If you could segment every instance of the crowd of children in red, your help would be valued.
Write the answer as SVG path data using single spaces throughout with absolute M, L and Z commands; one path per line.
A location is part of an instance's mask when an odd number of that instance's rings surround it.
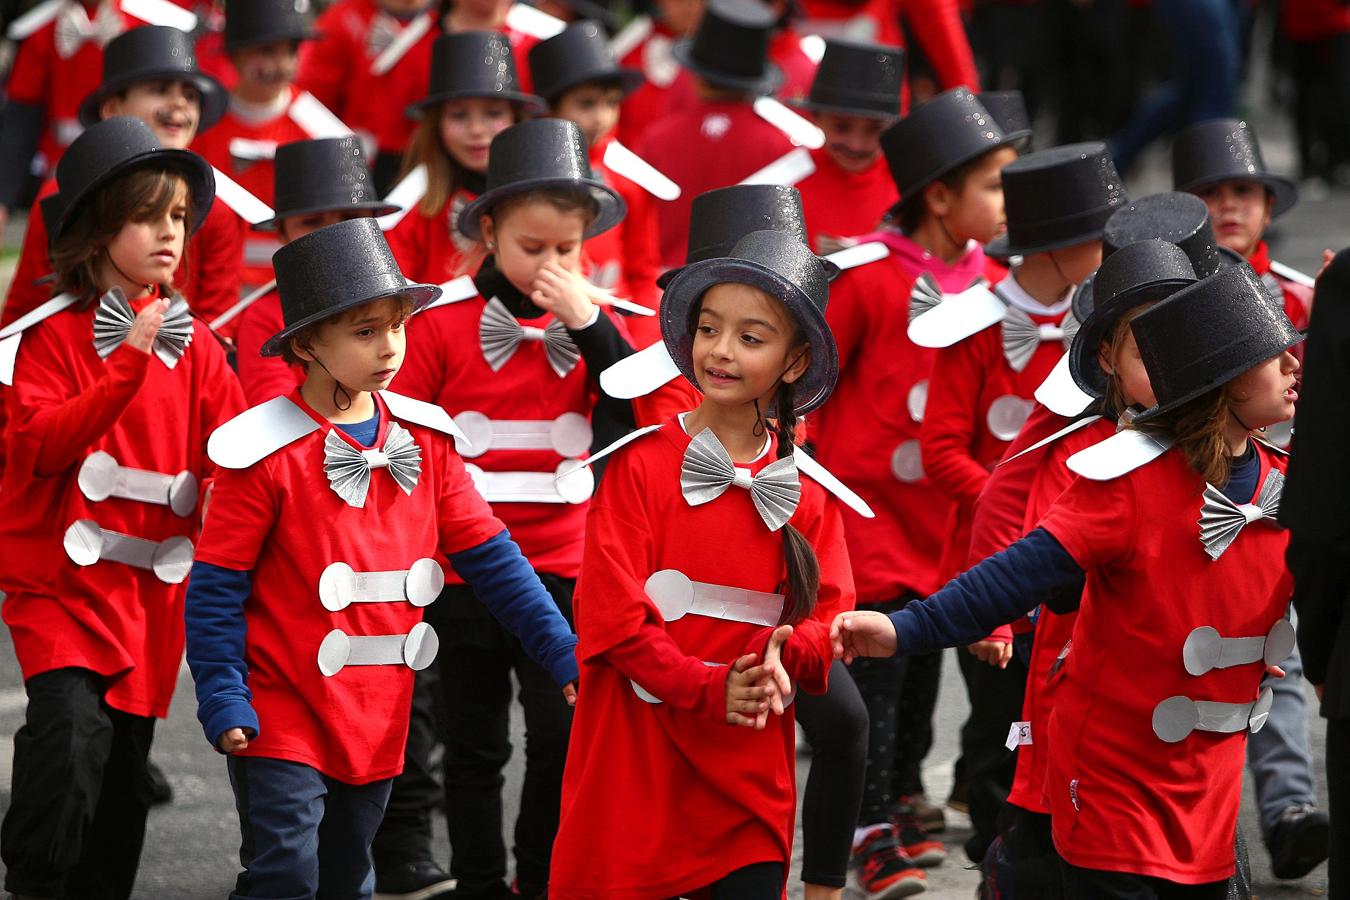
M 1320 687 L 1327 658 L 1299 659 L 1280 509 L 1314 281 L 1272 260 L 1264 231 L 1298 201 L 1294 184 L 1266 168 L 1252 126 L 1235 118 L 1194 123 L 1175 137 L 1172 192 L 1131 199 L 1104 143 L 1039 148 L 1016 92 L 979 93 L 953 3 L 905 4 L 943 91 L 911 98 L 895 3 L 663 0 L 616 35 L 575 5 L 532 7 L 495 0 L 337 0 L 316 17 L 305 0 L 231 0 L 216 26 L 168 0 L 49 0 L 23 16 L 0 144 L 0 206 L 35 159 L 49 165 L 0 322 L 0 603 L 29 697 L 0 839 L 6 890 L 17 898 L 130 898 L 153 794 L 149 750 L 186 654 L 205 740 L 223 759 L 238 814 L 240 871 L 231 898 L 776 899 L 796 873 L 809 900 L 841 897 L 850 873 L 869 900 L 916 895 L 947 853 L 917 772 L 943 648 L 958 647 L 972 708 L 962 743 L 972 838 L 984 898 L 1222 898 L 1242 895 L 1246 850 L 1236 833 L 1244 764 L 1254 775 L 1264 840 L 1277 877 L 1299 878 L 1331 854 L 1333 895 L 1348 884 L 1345 828 L 1316 807 L 1301 674 Z M 525 777 L 508 866 L 502 795 L 513 696 L 523 705 Z M 814 754 L 801 797 L 803 865 L 792 873 L 799 723 Z M 452 854 L 447 873 L 432 854 L 432 812 L 444 799 Z

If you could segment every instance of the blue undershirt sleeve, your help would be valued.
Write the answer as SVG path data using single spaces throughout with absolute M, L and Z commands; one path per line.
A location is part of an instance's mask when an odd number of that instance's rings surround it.
M 247 685 L 247 667 L 244 660 L 245 632 L 244 605 L 251 593 L 251 572 L 225 568 L 199 561 L 192 565 L 185 607 L 187 661 L 193 676 L 198 704 L 197 714 L 208 741 L 216 748 L 220 735 L 237 726 L 255 737 L 259 730 L 258 718 L 251 705 L 252 694 Z

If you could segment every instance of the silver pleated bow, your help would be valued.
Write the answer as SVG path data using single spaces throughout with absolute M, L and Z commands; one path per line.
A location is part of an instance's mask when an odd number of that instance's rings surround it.
M 112 288 L 101 297 L 94 319 L 93 330 L 93 344 L 100 357 L 106 359 L 125 341 L 137 316 L 119 288 Z M 153 345 L 153 353 L 171 370 L 184 355 L 193 338 L 193 327 L 191 311 L 183 297 L 175 295 L 172 299 Z
M 1273 468 L 1268 474 L 1255 503 L 1237 505 L 1212 485 L 1207 485 L 1203 494 L 1203 503 L 1199 520 L 1200 538 L 1208 555 L 1216 561 L 1233 542 L 1246 525 L 1262 519 L 1276 520 L 1284 481 L 1284 474 Z
M 800 500 L 800 482 L 797 469 L 791 457 L 776 460 L 751 478 L 748 469 L 737 469 L 726 449 L 710 429 L 706 429 L 692 439 L 685 452 L 681 470 L 681 487 L 684 498 L 692 507 L 707 503 L 719 497 L 733 484 L 749 491 L 756 510 L 770 531 L 777 531 L 792 517 Z
M 332 490 L 350 506 L 363 509 L 368 492 L 372 469 L 386 468 L 405 494 L 410 495 L 420 479 L 421 451 L 408 431 L 395 422 L 391 425 L 383 447 L 379 449 L 357 450 L 331 430 L 327 434 L 324 447 L 325 454 L 324 468 Z
M 479 330 L 480 342 L 484 358 L 493 371 L 499 371 L 514 354 L 523 340 L 533 340 L 542 342 L 550 365 L 559 378 L 564 378 L 575 368 L 581 353 L 560 320 L 555 319 L 545 328 L 522 326 L 500 301 L 494 297 L 487 301 L 480 319 Z
M 933 276 L 929 273 L 925 272 L 916 279 L 911 292 L 908 310 L 908 321 L 912 323 L 915 319 L 939 305 L 943 302 L 944 296 L 943 292 Z
M 1024 311 L 1017 307 L 1009 305 L 1001 324 L 1004 355 L 1007 362 L 1014 371 L 1021 372 L 1028 364 L 1041 343 L 1048 340 L 1059 340 L 1067 352 L 1080 326 L 1072 311 L 1067 312 L 1058 326 L 1039 325 Z

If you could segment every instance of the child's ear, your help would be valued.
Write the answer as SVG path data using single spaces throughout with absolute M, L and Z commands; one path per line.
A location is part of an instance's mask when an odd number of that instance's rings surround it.
M 99 107 L 99 114 L 100 120 L 114 117 L 120 113 L 122 104 L 122 97 L 118 94 L 114 94 L 104 98 Z
M 954 197 L 952 189 L 940 179 L 923 188 L 926 206 L 933 215 L 939 217 L 944 217 L 950 214 Z
M 1109 351 L 1106 343 L 1104 340 L 1099 346 L 1097 356 L 1098 365 L 1105 374 L 1110 375 L 1115 374 L 1114 366 L 1109 356 Z
M 489 214 L 485 213 L 480 217 L 480 231 L 483 243 L 487 246 L 490 251 L 494 249 L 496 241 L 495 224 L 493 220 Z
M 292 337 L 290 341 L 290 346 L 292 351 L 297 357 L 306 362 L 315 362 L 316 360 L 311 351 L 305 345 L 301 343 L 301 338 L 297 337 Z
M 780 380 L 791 385 L 801 378 L 809 368 L 811 360 L 810 344 L 803 344 L 789 352 L 792 361 Z

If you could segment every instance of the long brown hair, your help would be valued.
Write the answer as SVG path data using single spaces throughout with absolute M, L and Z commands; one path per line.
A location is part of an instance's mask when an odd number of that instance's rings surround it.
M 426 165 L 427 189 L 418 206 L 418 212 L 428 218 L 440 215 L 456 192 L 465 186 L 469 172 L 444 148 L 440 133 L 440 123 L 444 103 L 424 108 L 405 155 L 400 177 L 405 176 L 419 165 Z M 513 123 L 519 123 L 526 118 L 524 106 L 512 101 Z
M 781 530 L 786 568 L 787 598 L 779 624 L 794 624 L 810 616 L 816 607 L 820 583 L 820 566 L 814 548 L 806 537 L 791 524 L 784 524 Z M 773 426 L 777 434 L 777 459 L 791 458 L 795 450 L 797 416 L 794 406 L 794 384 L 782 381 L 775 394 Z
M 1170 436 L 1175 446 L 1183 452 L 1190 467 L 1208 483 L 1220 487 L 1227 483 L 1232 471 L 1233 459 L 1230 454 L 1225 433 L 1226 424 L 1232 415 L 1232 402 L 1229 391 L 1230 382 L 1212 390 L 1138 427 L 1147 433 L 1157 436 Z
M 79 216 L 54 244 L 51 255 L 56 278 L 55 293 L 72 293 L 82 298 L 82 308 L 93 303 L 106 287 L 99 283 L 99 269 L 108 258 L 107 247 L 129 222 L 146 222 L 167 214 L 182 190 L 186 198 L 188 223 L 194 222 L 191 194 L 184 179 L 172 170 L 141 168 L 107 182 L 88 202 Z M 186 264 L 189 239 L 185 236 L 181 264 Z M 173 287 L 171 282 L 160 286 L 166 294 Z
M 1128 408 L 1130 401 L 1125 395 L 1123 385 L 1117 373 L 1120 358 L 1131 331 L 1131 324 L 1133 320 L 1156 304 L 1146 303 L 1133 308 L 1119 318 L 1111 327 L 1101 342 L 1106 347 L 1105 354 L 1112 367 L 1110 371 L 1104 371 L 1106 387 L 1104 398 L 1104 410 L 1112 416 L 1117 416 Z M 1100 365 L 1095 357 L 1093 364 Z

